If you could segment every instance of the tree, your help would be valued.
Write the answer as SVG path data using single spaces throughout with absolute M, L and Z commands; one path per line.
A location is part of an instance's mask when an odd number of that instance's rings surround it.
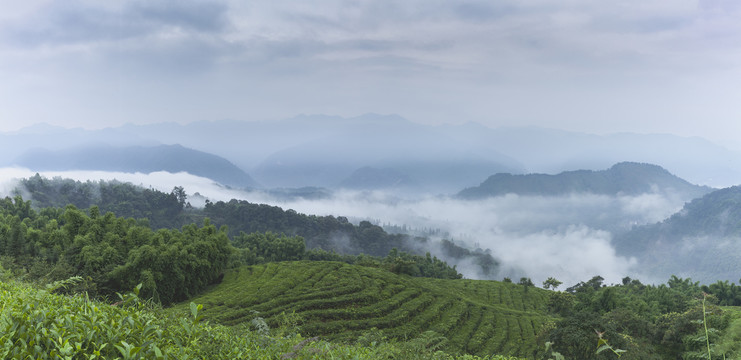
M 563 283 L 553 277 L 550 277 L 544 281 L 543 284 L 543 288 L 546 289 L 551 289 L 555 290 Z
M 598 275 L 597 275 L 593 277 L 593 278 L 586 282 L 586 286 L 590 286 L 596 290 L 597 290 L 603 286 L 603 284 L 604 278 Z
M 172 191 L 171 193 L 176 197 L 179 204 L 180 204 L 181 208 L 185 206 L 187 195 L 183 187 L 181 186 L 175 186 Z
M 14 257 L 18 257 L 24 254 L 25 242 L 25 237 L 27 230 L 26 225 L 22 222 L 18 216 L 13 216 L 11 222 L 9 234 L 9 238 L 6 243 L 5 254 Z

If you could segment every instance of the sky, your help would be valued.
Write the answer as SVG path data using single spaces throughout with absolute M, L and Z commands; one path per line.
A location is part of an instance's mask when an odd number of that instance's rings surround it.
M 230 119 L 247 121 L 281 119 L 303 114 L 324 114 L 350 117 L 367 113 L 398 114 L 414 122 L 429 124 L 478 122 L 488 126 L 537 126 L 602 134 L 616 132 L 661 133 L 703 137 L 732 147 L 741 127 L 741 3 L 736 0 L 617 0 L 613 1 L 561 0 L 440 1 L 436 0 L 218 1 L 176 1 L 0 0 L 0 131 L 12 131 L 40 122 L 69 127 L 100 128 L 130 123 L 179 122 Z

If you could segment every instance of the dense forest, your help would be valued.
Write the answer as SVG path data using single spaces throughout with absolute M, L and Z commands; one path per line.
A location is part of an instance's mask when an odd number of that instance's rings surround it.
M 195 208 L 189 205 L 185 188 L 177 187 L 168 193 L 116 181 L 82 182 L 61 178 L 47 179 L 38 175 L 21 181 L 22 189 L 19 193 L 31 198 L 34 207 L 64 207 L 71 204 L 80 209 L 87 209 L 94 205 L 98 207 L 101 213 L 112 212 L 120 217 L 138 219 L 155 229 L 177 229 L 189 224 L 201 224 L 206 217 L 218 228 L 226 224 L 228 237 L 232 238 L 242 233 L 248 234 L 269 232 L 291 236 L 303 237 L 307 248 L 353 255 L 364 254 L 383 258 L 393 249 L 425 257 L 430 239 L 404 234 L 388 234 L 382 227 L 363 220 L 356 225 L 344 217 L 305 215 L 289 209 L 285 210 L 279 207 L 238 200 L 212 202 L 208 201 L 203 209 Z M 493 278 L 497 275 L 499 264 L 488 252 L 467 249 L 450 240 L 443 240 L 440 247 L 447 259 L 469 259 L 481 268 L 481 273 Z
M 403 358 L 397 350 L 421 334 L 418 353 L 462 356 L 467 354 L 484 356 L 496 353 L 533 359 L 564 358 L 572 359 L 681 359 L 734 358 L 741 354 L 741 287 L 723 280 L 707 285 L 673 275 L 666 284 L 650 285 L 625 277 L 621 284 L 605 284 L 599 275 L 559 292 L 560 281 L 551 277 L 537 289 L 530 279 L 496 281 L 464 280 L 455 269 L 432 255 L 405 252 L 409 243 L 422 243 L 427 240 L 386 233 L 381 227 L 365 222 L 355 225 L 342 217 L 304 215 L 275 207 L 239 201 L 208 203 L 203 210 L 189 207 L 184 189 L 177 186 L 170 194 L 116 182 L 78 182 L 61 179 L 48 180 L 37 176 L 23 181 L 33 201 L 17 196 L 0 199 L 0 260 L 5 287 L 16 293 L 3 292 L 2 303 L 13 311 L 3 314 L 10 338 L 17 342 L 35 321 L 13 303 L 52 301 L 59 304 L 93 298 L 113 303 L 132 289 L 153 308 L 133 307 L 143 319 L 153 317 L 149 311 L 163 311 L 162 317 L 213 321 L 199 336 L 219 338 L 213 341 L 235 341 L 233 330 L 260 333 L 260 329 L 293 326 L 295 332 L 344 344 L 376 344 L 371 347 L 351 349 L 371 354 L 379 344 L 392 344 L 384 358 Z M 108 351 L 120 352 L 129 345 L 156 355 L 156 351 L 197 351 L 180 341 L 185 333 L 170 333 L 166 323 L 150 323 L 162 339 L 136 345 L 125 337 L 111 337 Z M 274 341 L 255 338 L 238 346 L 264 349 L 278 343 L 289 344 L 282 332 Z M 337 231 L 349 237 L 352 251 L 343 253 L 332 248 L 331 237 Z M 92 352 L 95 345 L 89 338 L 70 345 Z M 468 256 L 479 254 L 450 244 L 449 251 Z M 12 281 L 22 281 L 51 289 L 35 290 Z M 195 329 L 195 323 L 178 324 L 184 332 Z M 51 291 L 71 296 L 66 299 L 51 297 Z M 126 330 L 133 338 L 149 336 Z M 19 350 L 31 355 L 36 349 L 29 348 Z M 189 301 L 206 304 L 201 309 Z
M 384 258 L 362 255 L 343 255 L 318 249 L 307 251 L 302 237 L 277 236 L 269 232 L 247 234 L 243 232 L 235 238 L 232 247 L 226 225 L 217 229 L 207 217 L 201 227 L 191 223 L 178 229 L 151 229 L 145 222 L 117 217 L 111 212 L 101 215 L 99 208 L 94 205 L 86 213 L 71 205 L 64 208 L 43 208 L 38 211 L 31 208 L 31 202 L 17 197 L 0 199 L 0 254 L 4 255 L 3 266 L 26 272 L 30 279 L 46 278 L 51 281 L 60 280 L 73 276 L 80 276 L 86 279 L 85 290 L 92 294 L 104 296 L 131 288 L 138 283 L 143 283 L 142 294 L 165 304 L 187 299 L 219 279 L 227 267 L 266 262 L 307 259 L 316 260 L 339 260 L 352 263 L 357 261 L 370 266 L 385 267 L 397 273 L 446 278 L 460 278 L 460 274 L 436 257 L 413 255 L 393 250 Z

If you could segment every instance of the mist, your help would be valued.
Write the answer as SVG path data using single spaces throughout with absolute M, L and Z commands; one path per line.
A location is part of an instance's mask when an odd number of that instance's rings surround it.
M 438 229 L 458 243 L 464 243 L 471 248 L 490 249 L 494 258 L 500 261 L 501 268 L 498 280 L 506 276 L 516 280 L 522 277 L 529 277 L 537 284 L 552 276 L 569 285 L 600 275 L 605 278 L 606 283 L 619 283 L 624 276 L 643 279 L 648 277 L 637 266 L 637 260 L 618 256 L 611 244 L 612 234 L 618 231 L 628 231 L 632 226 L 660 221 L 681 209 L 684 203 L 679 195 L 647 194 L 636 196 L 612 196 L 585 194 L 549 197 L 508 195 L 481 200 L 471 201 L 442 196 L 429 197 L 413 200 L 399 199 L 382 192 L 357 192 L 341 191 L 326 199 L 316 200 L 295 199 L 291 201 L 275 201 L 255 194 L 252 201 L 267 202 L 304 213 L 322 215 L 342 215 L 352 219 L 363 219 L 382 224 L 392 224 L 420 229 Z M 429 251 L 454 265 L 466 278 L 479 279 L 483 276 L 475 265 L 448 259 L 433 246 Z
M 635 259 L 618 256 L 610 243 L 614 233 L 629 230 L 631 226 L 661 221 L 682 208 L 684 201 L 680 195 L 654 193 L 635 196 L 612 196 L 588 194 L 576 194 L 549 197 L 508 195 L 479 200 L 463 200 L 448 196 L 424 196 L 413 199 L 403 199 L 382 191 L 338 191 L 322 199 L 289 198 L 272 196 L 267 192 L 238 190 L 222 186 L 209 179 L 184 173 L 153 172 L 148 174 L 93 171 L 56 171 L 38 173 L 46 178 L 61 177 L 82 181 L 117 180 L 169 193 L 175 186 L 184 186 L 192 206 L 202 207 L 206 199 L 214 202 L 236 199 L 273 205 L 307 214 L 344 216 L 356 223 L 364 219 L 380 225 L 405 226 L 410 229 L 436 229 L 444 236 L 432 239 L 428 251 L 442 259 L 448 261 L 436 241 L 444 237 L 473 249 L 490 250 L 493 257 L 500 262 L 500 270 L 495 279 L 529 277 L 537 284 L 551 276 L 563 281 L 566 287 L 600 274 L 607 283 L 619 283 L 624 276 L 646 279 Z M 3 195 L 10 195 L 17 184 L 17 179 L 33 176 L 36 172 L 19 168 L 0 169 L 0 189 Z M 471 261 L 450 261 L 467 278 L 476 279 L 487 278 Z

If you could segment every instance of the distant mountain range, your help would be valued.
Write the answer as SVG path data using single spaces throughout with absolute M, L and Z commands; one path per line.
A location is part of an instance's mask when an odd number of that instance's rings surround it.
M 674 174 L 694 184 L 705 185 L 717 188 L 732 186 L 741 183 L 741 153 L 730 150 L 699 137 L 683 137 L 667 134 L 651 134 L 619 133 L 600 135 L 533 127 L 507 127 L 492 129 L 476 123 L 470 123 L 462 125 L 449 125 L 438 128 L 452 138 L 468 141 L 472 143 L 490 143 L 492 148 L 513 158 L 522 163 L 529 173 L 539 173 L 554 174 L 575 169 L 600 170 L 619 162 L 627 161 L 660 165 Z
M 663 135 L 624 134 L 596 135 L 539 128 L 490 128 L 476 123 L 436 126 L 415 123 L 395 115 L 367 114 L 351 118 L 321 115 L 301 116 L 283 120 L 246 122 L 229 120 L 195 122 L 185 125 L 169 122 L 146 125 L 127 125 L 99 130 L 69 129 L 41 124 L 10 133 L 0 133 L 0 166 L 18 164 L 31 149 L 42 148 L 51 153 L 70 152 L 82 147 L 103 146 L 126 148 L 133 146 L 150 147 L 166 144 L 174 144 L 224 158 L 255 180 L 231 180 L 231 184 L 260 184 L 265 188 L 295 188 L 306 187 L 378 189 L 450 194 L 479 184 L 492 175 L 499 173 L 523 174 L 530 173 L 554 174 L 575 169 L 600 170 L 622 161 L 657 164 L 692 183 L 723 187 L 741 183 L 741 155 L 703 139 Z M 400 189 L 398 180 L 408 185 Z
M 623 162 L 614 165 L 606 170 L 595 171 L 589 170 L 580 170 L 563 172 L 555 175 L 538 174 L 515 175 L 507 173 L 500 173 L 491 176 L 479 186 L 465 189 L 458 193 L 458 197 L 466 199 L 477 199 L 508 194 L 550 196 L 562 195 L 576 193 L 587 193 L 607 195 L 635 195 L 647 193 L 664 193 L 669 192 L 683 194 L 690 199 L 704 195 L 712 190 L 708 187 L 694 185 L 676 176 L 659 166 L 650 164 Z
M 161 145 L 148 147 L 142 146 L 126 146 L 122 147 L 104 146 L 83 146 L 57 151 L 42 149 L 31 150 L 18 157 L 14 163 L 38 171 L 96 170 L 135 173 L 135 172 L 148 173 L 159 171 L 165 171 L 173 173 L 186 172 L 195 175 L 212 179 L 224 185 L 242 188 L 254 188 L 259 186 L 250 176 L 227 160 L 215 155 L 191 149 L 178 145 Z

